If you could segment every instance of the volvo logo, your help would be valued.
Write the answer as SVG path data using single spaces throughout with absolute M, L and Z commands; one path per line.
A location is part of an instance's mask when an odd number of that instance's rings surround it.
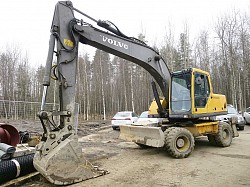
M 115 39 L 109 38 L 106 36 L 99 35 L 102 37 L 103 42 L 108 42 L 110 44 L 121 48 L 128 49 L 128 45 L 122 42 L 114 40 Z

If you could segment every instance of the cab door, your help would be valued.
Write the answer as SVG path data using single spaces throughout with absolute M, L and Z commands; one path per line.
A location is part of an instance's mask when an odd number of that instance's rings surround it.
M 207 75 L 201 72 L 194 72 L 193 75 L 193 96 L 194 100 L 193 101 L 193 110 L 194 108 L 193 114 L 198 114 L 207 113 L 207 105 L 209 97 L 211 92 L 210 87 L 209 80 Z

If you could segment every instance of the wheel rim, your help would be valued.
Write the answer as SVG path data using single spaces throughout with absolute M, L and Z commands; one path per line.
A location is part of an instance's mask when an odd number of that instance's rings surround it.
M 176 149 L 180 152 L 185 152 L 189 149 L 190 145 L 190 142 L 188 137 L 186 136 L 179 136 L 176 140 L 175 145 Z

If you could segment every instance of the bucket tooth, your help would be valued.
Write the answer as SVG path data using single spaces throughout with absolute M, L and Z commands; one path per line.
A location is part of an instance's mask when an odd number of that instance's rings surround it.
M 81 149 L 77 141 L 78 140 L 68 138 L 63 141 L 56 147 L 47 154 L 45 155 L 42 154 L 42 149 L 44 142 L 42 142 L 37 146 L 37 150 L 35 154 L 33 162 L 34 166 L 37 170 L 41 174 L 49 181 L 54 184 L 59 185 L 67 185 L 83 181 L 89 179 L 104 175 L 108 173 L 108 171 L 98 169 L 98 167 L 94 166 L 88 161 L 84 157 L 82 153 Z

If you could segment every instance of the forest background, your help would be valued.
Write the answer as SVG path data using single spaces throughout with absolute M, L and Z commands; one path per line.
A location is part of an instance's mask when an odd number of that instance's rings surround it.
M 194 67 L 210 72 L 214 93 L 226 94 L 227 102 L 234 105 L 239 111 L 243 111 L 250 106 L 250 69 L 250 16 L 246 13 L 240 13 L 235 10 L 225 15 L 217 18 L 212 27 L 208 29 L 202 30 L 194 37 L 190 40 L 189 26 L 186 22 L 183 26 L 183 32 L 176 33 L 170 23 L 164 37 L 161 41 L 161 45 L 154 44 L 153 47 L 160 52 L 171 72 L 185 68 Z M 100 50 L 96 49 L 92 60 L 90 60 L 90 54 L 86 51 L 80 51 L 78 67 L 77 86 L 77 96 L 76 101 L 80 107 L 80 115 L 83 120 L 94 119 L 106 119 L 110 118 L 118 111 L 129 110 L 134 111 L 139 114 L 143 111 L 147 110 L 153 98 L 151 83 L 152 77 L 142 68 L 133 63 L 109 54 Z M 43 75 L 46 68 L 42 65 L 35 67 L 31 66 L 32 62 L 30 61 L 28 56 L 23 54 L 22 50 L 14 44 L 6 46 L 6 49 L 0 51 L 0 100 L 11 101 L 41 102 L 43 90 Z M 57 102 L 57 92 L 51 91 L 48 96 L 48 102 Z M 137 38 L 147 43 L 147 38 L 143 32 L 138 34 Z M 52 89 L 56 89 L 52 80 Z

